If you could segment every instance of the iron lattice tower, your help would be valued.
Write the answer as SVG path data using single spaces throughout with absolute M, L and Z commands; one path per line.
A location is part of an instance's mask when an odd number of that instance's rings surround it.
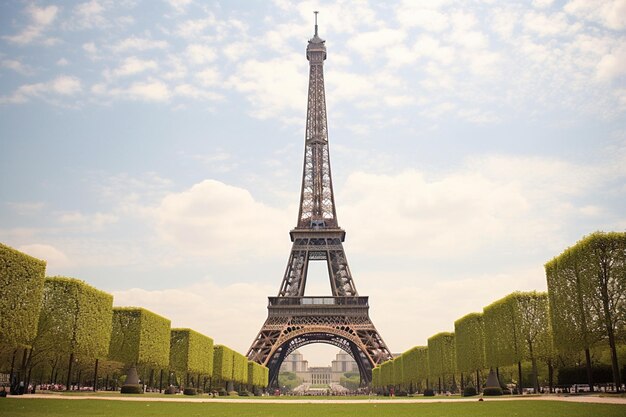
M 391 358 L 391 354 L 369 317 L 368 297 L 358 296 L 343 247 L 346 232 L 338 226 L 335 207 L 329 153 L 323 66 L 326 55 L 325 41 L 318 36 L 317 11 L 314 37 L 308 41 L 306 56 L 310 64 L 304 159 L 300 203 L 297 225 L 290 233 L 292 248 L 278 296 L 269 298 L 267 319 L 248 351 L 248 358 L 269 367 L 271 385 L 276 384 L 280 366 L 286 356 L 301 346 L 313 343 L 325 343 L 334 345 L 348 352 L 357 361 L 363 385 L 371 382 L 371 371 L 373 367 Z M 327 261 L 332 297 L 304 297 L 309 261 Z

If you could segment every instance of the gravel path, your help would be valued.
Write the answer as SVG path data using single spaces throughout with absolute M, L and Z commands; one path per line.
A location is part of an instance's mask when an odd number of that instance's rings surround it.
M 228 403 L 236 403 L 309 404 L 352 404 L 375 403 L 379 404 L 392 403 L 430 403 L 453 402 L 471 402 L 478 401 L 478 397 L 468 398 L 446 399 L 422 399 L 418 398 L 386 399 L 367 398 L 361 399 L 316 399 L 264 399 L 242 398 L 233 399 L 225 398 L 211 398 L 185 397 L 176 395 L 171 397 L 114 396 L 80 395 L 75 396 L 56 394 L 30 394 L 21 396 L 9 396 L 11 398 L 28 400 L 32 398 L 82 400 L 88 399 L 122 401 L 134 401 L 175 402 L 192 402 L 207 403 L 211 402 Z M 506 397 L 484 399 L 484 401 L 507 401 L 516 400 L 539 401 L 560 401 L 586 403 L 598 403 L 626 405 L 626 398 L 620 397 L 578 396 L 552 395 L 542 396 Z

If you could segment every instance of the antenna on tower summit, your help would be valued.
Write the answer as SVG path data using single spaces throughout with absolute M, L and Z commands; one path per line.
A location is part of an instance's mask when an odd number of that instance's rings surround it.
M 317 16 L 319 12 L 320 11 L 314 11 L 315 17 L 315 36 L 319 35 L 318 34 L 318 29 Z

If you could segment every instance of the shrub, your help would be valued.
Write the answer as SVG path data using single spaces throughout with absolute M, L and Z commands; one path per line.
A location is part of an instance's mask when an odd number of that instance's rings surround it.
M 186 388 L 183 390 L 183 394 L 186 395 L 197 395 L 197 389 L 195 388 Z
M 397 397 L 407 397 L 408 395 L 409 394 L 405 391 L 398 391 L 396 394 Z
M 143 393 L 143 389 L 141 385 L 137 384 L 127 384 L 122 386 L 121 391 L 122 394 L 141 394 Z
M 476 388 L 475 388 L 472 386 L 468 386 L 467 388 L 466 386 L 463 392 L 463 396 L 468 397 L 477 395 L 477 393 Z
M 228 394 L 228 396 L 237 396 L 239 395 L 237 391 L 229 391 Z
M 176 394 L 177 392 L 176 388 L 174 386 L 170 386 L 165 390 L 165 394 Z
M 0 309 L 2 316 L 0 323 L 0 348 L 16 348 L 31 341 L 36 336 L 40 310 L 42 306 L 42 297 L 44 285 L 46 263 L 0 243 L 0 285 L 2 292 L 0 299 Z
M 424 392 L 424 396 L 433 396 L 435 395 L 433 390 L 431 389 L 426 389 Z
M 502 389 L 502 394 L 505 395 L 511 395 L 512 393 L 510 389 L 506 388 Z
M 502 388 L 498 387 L 485 387 L 483 391 L 483 396 L 500 396 L 504 393 L 503 392 Z

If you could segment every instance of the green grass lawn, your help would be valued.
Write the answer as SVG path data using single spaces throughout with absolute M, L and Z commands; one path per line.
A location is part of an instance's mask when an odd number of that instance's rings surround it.
M 457 402 L 398 404 L 305 404 L 235 403 L 183 403 L 161 402 L 134 402 L 99 400 L 39 399 L 20 399 L 2 398 L 0 402 L 0 416 L 13 417 L 65 417 L 72 416 L 89 417 L 128 416 L 139 417 L 180 416 L 259 417 L 282 416 L 307 417 L 353 417 L 383 416 L 404 417 L 433 417 L 437 416 L 454 417 L 513 417 L 518 416 L 541 417 L 626 417 L 626 405 L 569 403 L 556 401 L 491 401 L 464 403 Z

